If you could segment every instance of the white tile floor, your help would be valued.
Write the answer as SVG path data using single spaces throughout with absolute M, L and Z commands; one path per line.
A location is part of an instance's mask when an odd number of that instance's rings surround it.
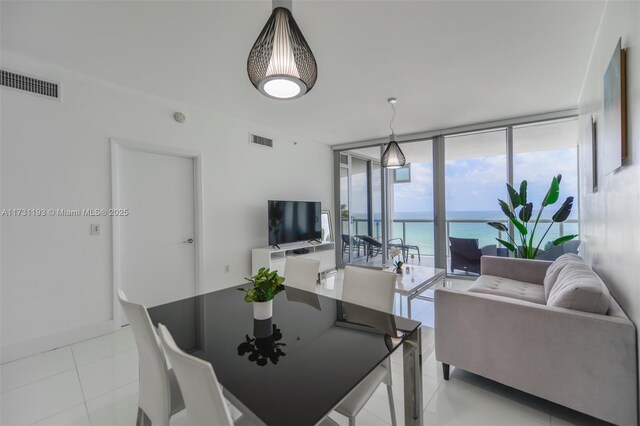
M 131 425 L 135 423 L 137 408 L 138 374 L 138 359 L 134 339 L 129 329 L 125 328 L 114 333 L 2 365 L 0 369 L 1 394 L 0 407 L 0 425 Z M 423 396 L 425 425 L 566 425 L 601 424 L 596 420 L 464 371 L 452 369 L 450 381 L 443 381 L 440 365 L 435 361 L 433 328 L 424 326 L 423 331 Z M 385 387 L 380 387 L 357 418 L 357 425 L 387 425 L 391 423 Z M 402 425 L 404 416 L 401 353 L 392 355 L 393 387 L 397 417 Z M 433 324 L 433 306 L 431 302 L 415 301 L 414 316 L 428 325 Z M 341 293 L 340 274 L 333 280 L 325 281 L 318 289 L 319 293 L 335 295 Z M 186 414 L 182 412 L 172 418 L 172 425 L 186 425 Z M 331 417 L 342 425 L 348 424 L 346 418 L 334 412 Z M 453 281 L 450 285 L 463 287 L 469 285 L 469 281 Z

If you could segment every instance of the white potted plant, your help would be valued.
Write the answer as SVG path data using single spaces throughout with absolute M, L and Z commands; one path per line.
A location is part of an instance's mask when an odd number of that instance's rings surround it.
M 392 260 L 398 257 L 398 261 L 394 261 L 394 265 L 395 271 L 398 274 L 402 274 L 403 272 L 402 268 L 404 263 L 401 259 L 400 254 L 401 256 L 401 251 L 399 247 L 393 247 L 389 250 L 389 254 Z
M 258 273 L 252 277 L 245 277 L 248 281 L 252 283 L 252 287 L 248 289 L 244 288 L 237 289 L 245 293 L 244 300 L 249 303 L 253 303 L 253 309 L 254 319 L 259 320 L 264 320 L 272 317 L 272 307 L 273 299 L 277 293 L 281 291 L 285 287 L 281 284 L 285 281 L 285 278 L 280 276 L 276 271 L 272 271 L 268 268 L 263 267 L 259 269 Z

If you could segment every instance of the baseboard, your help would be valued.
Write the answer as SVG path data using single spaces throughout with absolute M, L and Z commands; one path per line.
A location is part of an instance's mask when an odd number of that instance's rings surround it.
M 0 349 L 0 361 L 2 364 L 33 355 L 76 343 L 89 339 L 113 332 L 113 320 L 107 321 L 76 328 L 22 342 L 15 343 L 10 345 L 3 345 Z

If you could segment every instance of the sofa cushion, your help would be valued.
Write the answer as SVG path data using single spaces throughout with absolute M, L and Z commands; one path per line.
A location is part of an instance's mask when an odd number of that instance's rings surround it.
M 554 285 L 557 280 L 559 274 L 563 269 L 566 265 L 572 262 L 582 262 L 582 258 L 575 254 L 571 253 L 567 253 L 558 257 L 548 268 L 543 282 L 544 288 L 545 300 L 548 301 L 550 292 Z
M 600 278 L 590 267 L 583 263 L 577 262 L 569 262 L 561 271 L 549 295 L 547 305 L 600 314 L 606 314 L 609 308 L 611 296 L 607 288 Z
M 501 277 L 488 275 L 481 275 L 470 287 L 468 291 L 472 292 L 490 294 L 518 299 L 540 304 L 545 304 L 544 290 L 542 285 L 524 282 Z

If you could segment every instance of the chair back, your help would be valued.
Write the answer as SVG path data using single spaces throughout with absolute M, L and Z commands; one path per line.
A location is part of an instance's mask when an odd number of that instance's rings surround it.
M 352 303 L 388 313 L 393 313 L 396 280 L 397 274 L 370 268 L 358 267 L 347 265 L 344 273 L 342 299 L 343 301 Z
M 118 296 L 120 304 L 129 322 L 133 332 L 138 350 L 139 366 L 139 406 L 151 420 L 153 424 L 163 425 L 168 424 L 171 408 L 171 394 L 167 363 L 154 327 L 146 309 L 143 305 L 130 302 L 123 291 L 119 289 Z
M 284 283 L 285 287 L 293 287 L 311 292 L 315 292 L 316 284 L 318 277 L 320 266 L 320 261 L 311 259 L 307 259 L 291 256 L 286 258 L 285 271 L 285 281 Z
M 449 237 L 450 242 L 450 246 L 451 252 L 469 259 L 473 260 L 480 259 L 482 253 L 479 247 L 477 239 Z
M 382 247 L 382 243 L 369 236 L 365 235 L 357 235 L 359 236 L 356 236 L 365 242 L 375 247 Z
M 211 425 L 232 426 L 233 422 L 228 408 L 225 402 L 216 376 L 211 364 L 202 360 L 187 354 L 178 347 L 167 328 L 159 323 L 158 330 L 162 344 L 172 365 L 185 402 L 189 425 Z
M 537 256 L 537 260 L 544 260 L 553 261 L 562 255 L 567 253 L 571 253 L 578 254 L 579 247 L 581 242 L 580 240 L 572 240 L 562 244 L 558 246 L 553 246 L 550 242 L 545 246 L 545 250 Z

